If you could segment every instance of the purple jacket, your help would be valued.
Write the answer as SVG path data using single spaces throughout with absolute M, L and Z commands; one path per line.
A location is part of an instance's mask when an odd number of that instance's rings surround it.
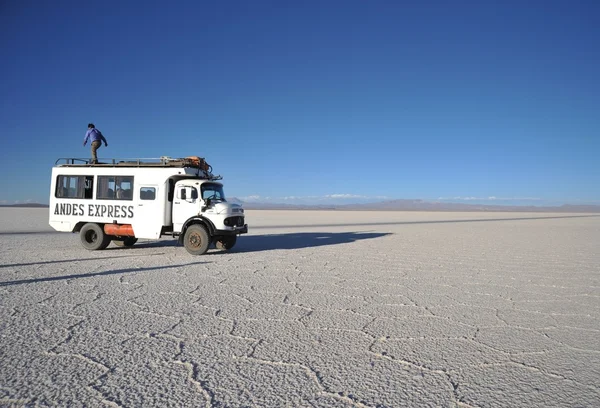
M 95 128 L 94 128 L 87 130 L 84 140 L 84 145 L 86 145 L 88 141 L 89 138 L 90 142 L 99 141 L 103 142 L 107 145 L 107 142 L 105 138 L 99 130 Z

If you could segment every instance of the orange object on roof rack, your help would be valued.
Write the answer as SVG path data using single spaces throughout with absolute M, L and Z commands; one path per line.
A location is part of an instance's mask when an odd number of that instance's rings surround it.
M 212 171 L 212 167 L 206 162 L 204 158 L 196 156 L 190 156 L 185 158 L 185 159 L 190 161 L 193 166 L 205 171 L 210 172 Z

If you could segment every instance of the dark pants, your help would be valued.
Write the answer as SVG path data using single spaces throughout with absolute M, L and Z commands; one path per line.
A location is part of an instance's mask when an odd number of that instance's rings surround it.
M 91 144 L 92 162 L 93 163 L 97 163 L 97 151 L 101 146 L 101 141 L 93 141 Z

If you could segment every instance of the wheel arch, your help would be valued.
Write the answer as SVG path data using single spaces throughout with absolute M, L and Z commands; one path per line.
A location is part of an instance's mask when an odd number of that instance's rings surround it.
M 72 232 L 75 233 L 79 233 L 84 225 L 88 224 L 89 223 L 93 223 L 95 222 L 80 221 L 74 226 Z M 104 224 L 102 223 L 95 223 L 98 224 L 102 229 Z
M 200 216 L 196 216 L 189 219 L 185 222 L 181 230 L 180 235 L 181 237 L 184 236 L 186 231 L 189 226 L 196 224 L 200 224 L 204 226 L 209 234 L 210 237 L 214 236 L 214 234 L 216 229 L 213 223 L 208 219 L 204 217 Z

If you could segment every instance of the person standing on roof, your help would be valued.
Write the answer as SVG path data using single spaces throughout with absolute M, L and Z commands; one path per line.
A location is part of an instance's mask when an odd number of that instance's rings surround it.
M 94 127 L 96 126 L 92 123 L 89 123 L 88 126 L 88 131 L 87 131 L 84 139 L 83 146 L 87 146 L 86 145 L 89 139 L 91 142 L 91 147 L 92 159 L 91 163 L 97 163 L 97 151 L 101 146 L 102 142 L 104 142 L 105 146 L 108 146 L 107 142 L 105 138 L 99 130 Z

